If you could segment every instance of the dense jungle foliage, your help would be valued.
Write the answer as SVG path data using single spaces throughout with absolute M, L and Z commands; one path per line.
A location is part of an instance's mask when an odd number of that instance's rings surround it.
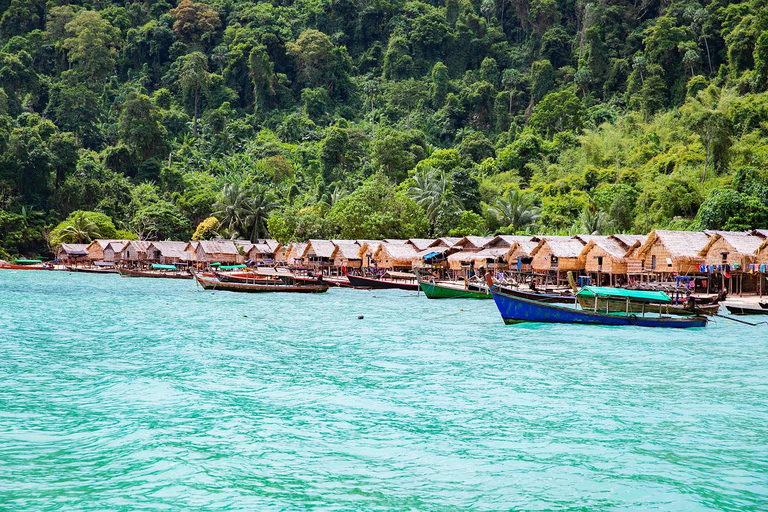
M 49 245 L 112 236 L 137 236 L 145 239 L 272 236 L 282 241 L 310 238 L 401 238 L 455 234 L 607 232 L 647 232 L 653 228 L 734 229 L 768 226 L 768 6 L 766 1 L 619 0 L 614 2 L 573 0 L 303 0 L 182 2 L 101 0 L 0 0 L 0 256 L 49 254 Z

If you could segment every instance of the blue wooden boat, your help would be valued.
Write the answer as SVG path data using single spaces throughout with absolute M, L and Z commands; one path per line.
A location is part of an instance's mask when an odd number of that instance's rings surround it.
M 552 304 L 544 303 L 511 295 L 493 286 L 490 291 L 505 323 L 514 324 L 525 322 L 579 324 L 615 326 L 631 326 L 677 328 L 705 327 L 708 319 L 699 316 L 687 317 L 664 316 L 654 313 L 651 307 L 639 314 L 620 312 L 607 313 L 594 310 L 577 309 L 576 305 L 569 307 Z

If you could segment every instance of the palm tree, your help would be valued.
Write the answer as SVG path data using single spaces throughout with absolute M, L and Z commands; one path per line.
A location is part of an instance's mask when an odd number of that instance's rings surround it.
M 245 221 L 249 214 L 247 205 L 249 197 L 247 191 L 242 185 L 234 183 L 227 183 L 223 188 L 218 202 L 214 206 L 216 211 L 212 214 L 220 220 L 220 229 L 224 229 L 232 233 L 240 233 L 247 232 L 247 226 L 244 232 L 242 228 L 247 225 Z
M 539 209 L 535 204 L 535 197 L 531 194 L 522 193 L 518 188 L 510 188 L 507 193 L 496 200 L 495 206 L 491 208 L 491 211 L 496 217 L 502 225 L 511 228 L 511 232 L 516 232 L 525 227 L 535 222 L 539 217 Z
M 101 237 L 98 226 L 83 213 L 81 213 L 73 218 L 71 223 L 60 230 L 58 237 L 59 243 L 83 243 L 90 242 L 95 238 Z
M 245 226 L 250 226 L 250 240 L 254 241 L 262 236 L 268 236 L 266 224 L 268 214 L 279 205 L 273 193 L 267 187 L 257 184 L 250 190 L 247 198 L 244 202 L 243 209 L 248 213 L 243 220 Z
M 436 223 L 439 216 L 444 213 L 456 212 L 462 209 L 461 202 L 451 189 L 450 183 L 443 172 L 438 172 L 431 168 L 427 171 L 414 175 L 414 183 L 409 190 L 409 195 L 424 209 L 430 224 L 431 232 L 434 234 Z
M 577 232 L 582 234 L 597 235 L 601 235 L 610 231 L 610 223 L 605 213 L 601 211 L 596 211 L 589 207 L 586 207 L 579 218 L 576 222 L 575 227 Z

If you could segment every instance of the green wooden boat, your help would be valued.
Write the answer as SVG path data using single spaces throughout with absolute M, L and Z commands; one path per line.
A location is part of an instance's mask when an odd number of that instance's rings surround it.
M 473 285 L 467 288 L 459 284 L 454 284 L 442 282 L 419 281 L 419 285 L 427 298 L 434 299 L 465 298 L 463 299 L 491 299 L 492 297 L 486 288 Z

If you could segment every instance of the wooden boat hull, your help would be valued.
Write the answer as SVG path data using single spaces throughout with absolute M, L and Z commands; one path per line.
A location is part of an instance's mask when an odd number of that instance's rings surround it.
M 598 313 L 569 308 L 513 296 L 499 290 L 491 289 L 493 297 L 505 324 L 514 324 L 526 322 L 576 324 L 614 326 L 631 326 L 677 328 L 705 327 L 708 320 L 704 317 L 649 317 Z
M 53 270 L 53 268 L 40 265 L 20 265 L 8 264 L 0 266 L 0 269 L 15 270 Z
M 412 291 L 418 291 L 419 287 L 418 283 L 415 280 L 411 283 L 403 281 L 399 281 L 371 278 L 347 274 L 347 277 L 351 286 L 355 288 L 376 289 L 396 289 Z
M 563 295 L 542 293 L 520 289 L 503 288 L 499 289 L 504 293 L 512 296 L 535 301 L 545 303 L 552 303 L 573 304 L 576 298 L 575 295 Z
M 249 293 L 289 292 L 292 293 L 326 293 L 329 287 L 327 284 L 317 285 L 296 285 L 272 284 L 268 285 L 239 283 L 231 282 L 221 282 L 216 280 L 204 278 L 200 276 L 195 276 L 196 281 L 206 290 L 212 290 Z
M 752 306 L 744 304 L 727 304 L 726 302 L 725 306 L 729 313 L 733 315 L 768 315 L 768 309 L 761 307 Z
M 128 269 L 122 268 L 118 268 L 117 271 L 121 277 L 155 278 L 178 279 L 192 279 L 192 275 L 187 273 L 174 272 L 142 271 Z
M 110 268 L 110 269 L 85 268 L 68 266 L 67 265 L 66 269 L 70 272 L 79 273 L 102 274 L 116 274 L 118 273 L 117 269 Z
M 432 283 L 422 280 L 419 284 L 426 297 L 430 299 L 449 299 L 453 298 L 474 299 L 491 299 L 491 293 L 461 288 L 441 283 Z
M 696 316 L 702 314 L 710 315 L 717 313 L 720 304 L 710 304 L 698 306 L 693 311 L 682 305 L 668 304 L 661 305 L 661 311 L 658 304 L 646 304 L 630 301 L 629 308 L 629 313 L 657 313 L 660 311 L 664 314 L 671 314 L 681 316 Z M 598 312 L 619 313 L 626 313 L 627 301 L 622 299 L 612 299 L 598 298 L 597 305 Z M 577 299 L 583 310 L 594 310 L 594 297 L 577 297 Z

